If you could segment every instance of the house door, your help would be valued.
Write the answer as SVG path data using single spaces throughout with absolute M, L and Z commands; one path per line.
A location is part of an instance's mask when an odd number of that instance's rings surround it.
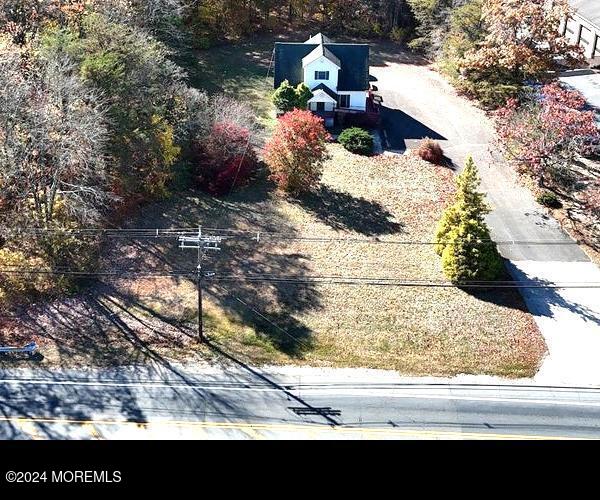
M 317 102 L 317 111 L 324 112 L 325 110 L 325 103 L 323 102 Z

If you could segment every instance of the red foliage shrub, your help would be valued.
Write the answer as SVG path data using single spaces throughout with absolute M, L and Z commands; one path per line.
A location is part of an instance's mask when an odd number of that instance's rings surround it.
M 569 167 L 577 156 L 589 153 L 593 144 L 599 140 L 600 136 L 594 112 L 585 110 L 585 99 L 579 92 L 561 87 L 557 82 L 544 86 L 537 96 L 522 103 L 514 99 L 509 100 L 505 106 L 496 112 L 496 122 L 498 133 L 502 141 L 506 155 L 536 177 L 541 185 L 552 178 L 552 171 L 559 167 Z
M 256 159 L 252 156 L 244 156 L 240 155 L 231 159 L 224 166 L 224 168 L 217 173 L 213 180 L 208 183 L 207 189 L 209 193 L 218 196 L 227 195 L 233 189 L 245 184 L 255 171 L 256 167 Z
M 264 157 L 271 173 L 271 177 L 278 185 L 281 190 L 294 194 L 298 194 L 309 190 L 315 187 L 321 178 L 323 162 L 328 158 L 326 144 L 330 137 L 324 126 L 324 121 L 309 111 L 296 109 L 283 115 L 279 120 L 273 135 L 266 144 Z
M 226 195 L 233 189 L 246 183 L 256 169 L 258 162 L 254 150 L 249 142 L 250 138 L 249 130 L 232 122 L 226 121 L 214 124 L 208 136 L 199 144 L 195 146 L 196 161 L 195 168 L 195 178 L 199 187 L 216 196 Z
M 419 157 L 428 162 L 439 165 L 443 162 L 444 154 L 443 150 L 439 144 L 431 139 L 427 138 L 422 140 L 418 147 L 416 151 Z

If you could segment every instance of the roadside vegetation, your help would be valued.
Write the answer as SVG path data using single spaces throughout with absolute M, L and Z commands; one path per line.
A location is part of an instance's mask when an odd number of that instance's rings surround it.
M 448 279 L 457 284 L 472 281 L 495 281 L 500 279 L 505 273 L 502 259 L 492 238 L 484 218 L 491 211 L 485 200 L 485 195 L 478 191 L 480 181 L 474 161 L 469 157 L 463 170 L 456 180 L 457 188 L 454 201 L 445 211 L 437 227 L 435 236 L 436 252 L 442 257 L 442 266 L 444 273 Z
M 367 130 L 357 127 L 351 127 L 342 131 L 338 138 L 338 142 L 343 145 L 345 149 L 353 153 L 367 156 L 373 153 L 374 145 L 374 141 L 372 135 Z
M 208 336 L 226 352 L 247 363 L 394 369 L 406 374 L 451 375 L 461 373 L 479 373 L 517 377 L 534 375 L 546 347 L 517 290 L 475 290 L 455 288 L 409 287 L 300 283 L 312 276 L 415 278 L 446 282 L 440 259 L 432 244 L 410 245 L 385 244 L 396 240 L 431 242 L 439 219 L 454 195 L 452 170 L 409 156 L 378 156 L 367 158 L 347 152 L 340 144 L 329 144 L 320 184 L 301 196 L 280 195 L 265 177 L 222 200 L 197 191 L 142 207 L 139 217 L 129 220 L 131 227 L 191 226 L 207 219 L 213 226 L 235 229 L 238 236 L 225 240 L 222 253 L 209 255 L 204 266 L 219 275 L 286 276 L 300 282 L 250 281 L 207 282 L 205 321 Z M 85 294 L 28 309 L 27 315 L 6 323 L 1 333 L 17 339 L 33 338 L 42 346 L 46 364 L 149 362 L 157 358 L 214 362 L 219 355 L 196 344 L 196 293 L 194 280 L 186 277 L 107 277 Z M 143 265 L 150 269 L 186 269 L 195 262 L 195 256 L 179 249 L 174 240 L 111 239 L 103 255 L 103 263 L 133 270 Z M 263 231 L 258 243 L 250 237 L 254 231 Z
M 416 37 L 409 45 L 430 57 L 459 92 L 473 99 L 485 109 L 493 112 L 496 120 L 500 146 L 542 205 L 552 210 L 565 229 L 588 246 L 592 257 L 597 259 L 600 248 L 600 221 L 598 214 L 600 183 L 597 164 L 598 145 L 600 138 L 594 112 L 586 109 L 583 96 L 562 86 L 556 78 L 561 70 L 583 67 L 584 62 L 581 49 L 560 36 L 557 28 L 570 11 L 568 0 L 553 1 L 551 8 L 546 1 L 515 2 L 502 0 L 467 0 L 458 2 L 447 0 L 410 0 L 417 22 Z
M 337 2 L 255 2 L 154 0 L 126 2 L 118 0 L 51 0 L 40 2 L 8 0 L 0 6 L 0 294 L 0 344 L 36 341 L 42 349 L 45 367 L 219 358 L 195 340 L 196 285 L 183 270 L 193 268 L 194 256 L 180 250 L 174 240 L 142 239 L 103 231 L 109 228 L 183 228 L 204 224 L 227 230 L 230 237 L 210 266 L 215 275 L 228 276 L 229 281 L 207 281 L 206 325 L 213 342 L 244 362 L 392 368 L 408 374 L 482 373 L 515 377 L 533 375 L 546 348 L 517 291 L 314 282 L 318 279 L 376 276 L 437 281 L 489 278 L 495 269 L 494 247 L 482 248 L 479 243 L 488 234 L 474 165 L 459 183 L 454 206 L 452 172 L 443 166 L 443 153 L 436 143 L 424 145 L 430 164 L 414 156 L 370 156 L 374 144 L 368 132 L 354 129 L 333 145 L 321 119 L 300 108 L 310 96 L 306 88 L 281 88 L 272 101 L 272 81 L 267 78 L 274 35 L 254 43 L 244 38 L 283 23 L 285 29 L 321 29 L 331 35 L 370 36 L 407 41 L 420 50 L 429 43 L 416 28 L 422 20 L 414 1 L 392 0 Z M 447 222 L 439 258 L 431 242 L 445 209 Z M 137 269 L 156 273 L 150 277 L 127 273 Z M 466 245 L 446 243 L 466 237 Z M 257 275 L 262 281 L 243 279 L 244 275 Z M 394 244 L 400 237 L 416 244 Z M 276 120 L 275 107 L 286 113 Z

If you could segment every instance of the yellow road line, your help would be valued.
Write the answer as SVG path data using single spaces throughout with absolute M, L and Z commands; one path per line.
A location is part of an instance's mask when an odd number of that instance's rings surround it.
M 57 424 L 88 425 L 92 424 L 99 425 L 125 426 L 130 425 L 145 429 L 154 426 L 162 425 L 180 427 L 214 429 L 228 429 L 246 431 L 251 430 L 256 431 L 260 430 L 275 431 L 334 433 L 349 434 L 366 434 L 383 439 L 387 437 L 410 437 L 435 438 L 492 439 L 527 440 L 577 440 L 583 438 L 575 438 L 559 436 L 550 436 L 468 432 L 412 429 L 365 428 L 302 424 L 275 424 L 253 423 L 184 421 L 168 420 L 147 421 L 141 422 L 122 420 L 83 420 L 56 418 L 30 418 L 1 416 L 0 421 L 15 422 L 19 424 L 26 423 L 40 423 Z
M 241 431 L 245 433 L 249 436 L 254 440 L 263 440 L 266 438 L 258 432 L 253 426 L 249 426 L 251 427 L 245 427 L 240 429 Z
M 40 440 L 44 438 L 39 434 L 39 430 L 37 427 L 35 422 L 27 420 L 17 420 L 15 422 L 18 428 L 34 440 Z
M 85 424 L 81 424 L 85 430 L 87 430 L 90 435 L 92 439 L 99 440 L 103 439 L 103 437 L 99 432 L 98 430 L 92 422 L 89 422 Z

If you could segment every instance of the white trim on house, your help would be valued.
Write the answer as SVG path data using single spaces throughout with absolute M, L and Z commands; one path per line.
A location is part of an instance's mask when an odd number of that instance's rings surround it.
M 304 66 L 304 83 L 312 90 L 320 84 L 324 84 L 334 92 L 337 92 L 340 69 L 337 65 L 327 58 L 322 56 L 317 59 Z M 325 80 L 317 80 L 314 73 L 319 72 L 329 72 L 329 79 Z
M 338 106 L 342 109 L 347 109 L 361 111 L 366 111 L 366 105 L 368 92 L 364 91 L 339 91 L 339 96 L 350 96 L 350 102 L 348 107 L 344 107 Z
M 333 43 L 333 41 L 332 40 L 321 33 L 317 33 L 319 34 L 313 36 L 306 41 L 305 44 L 318 44 L 329 43 Z
M 318 45 L 312 52 L 302 59 L 303 68 L 307 66 L 318 59 L 324 57 L 336 66 L 338 70 L 341 69 L 341 62 L 330 50 L 326 48 L 322 45 Z
M 309 104 L 315 102 L 323 102 L 332 103 L 336 105 L 337 107 L 337 101 L 330 96 L 324 91 L 320 89 L 319 89 L 315 91 L 314 90 L 313 97 L 307 101 Z
M 567 38 L 568 41 L 583 48 L 585 57 L 589 59 L 596 57 L 600 57 L 600 28 L 594 23 L 575 12 L 570 18 L 562 21 L 560 28 L 560 33 Z

